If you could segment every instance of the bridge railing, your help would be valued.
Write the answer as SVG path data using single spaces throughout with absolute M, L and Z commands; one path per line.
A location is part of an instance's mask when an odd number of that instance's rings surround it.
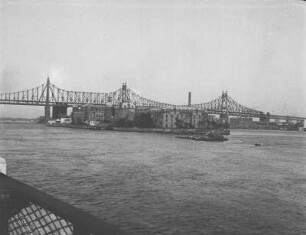
M 127 233 L 112 225 L 66 203 L 34 188 L 5 175 L 5 167 L 3 167 L 3 159 L 0 158 L 0 235 L 17 235 L 21 234 L 34 235 L 50 234 L 69 235 L 96 235 L 100 234 L 119 235 L 123 235 Z

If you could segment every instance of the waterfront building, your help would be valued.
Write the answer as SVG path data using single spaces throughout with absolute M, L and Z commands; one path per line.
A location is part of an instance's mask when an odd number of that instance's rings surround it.
M 208 113 L 204 110 L 196 110 L 188 109 L 184 110 L 172 109 L 162 109 L 160 110 L 154 110 L 151 115 L 152 118 L 156 126 L 156 127 L 163 128 L 207 128 L 209 118 Z
M 256 128 L 258 126 L 258 122 L 253 122 L 253 119 L 250 117 L 230 117 L 230 126 L 233 128 Z
M 136 107 L 127 103 L 126 105 L 114 106 L 87 104 L 73 109 L 72 118 L 74 124 L 79 124 L 88 123 L 93 120 L 96 123 L 112 123 L 118 126 L 127 127 L 133 127 L 133 126 L 150 128 L 151 127 L 170 129 L 181 128 L 185 129 L 189 128 L 200 129 L 208 129 L 218 122 L 214 116 L 208 114 L 205 110 L 183 109 L 167 109 L 143 107 L 140 106 Z
M 81 109 L 81 107 L 74 107 L 71 115 L 73 125 L 74 124 L 83 124 L 85 121 L 85 114 Z
M 131 108 L 127 108 L 128 107 L 124 108 L 118 108 L 114 109 L 114 118 L 115 122 L 118 122 L 120 120 L 126 120 L 130 122 L 133 122 L 135 118 L 135 109 Z
M 75 124 L 82 124 L 88 121 L 88 122 L 93 121 L 97 123 L 111 122 L 112 116 L 112 107 L 111 107 L 104 105 L 85 104 L 85 105 L 73 108 L 72 117 L 72 122 Z

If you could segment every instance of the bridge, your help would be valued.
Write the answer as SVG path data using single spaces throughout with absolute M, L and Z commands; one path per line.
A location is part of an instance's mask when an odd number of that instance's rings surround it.
M 239 103 L 229 96 L 227 92 L 222 92 L 221 96 L 211 101 L 197 104 L 177 105 L 160 102 L 145 98 L 137 94 L 124 84 L 119 89 L 112 92 L 106 93 L 76 91 L 64 90 L 51 83 L 49 77 L 45 84 L 30 89 L 14 92 L 0 93 L 0 104 L 19 105 L 45 106 L 45 119 L 50 120 L 50 107 L 53 107 L 53 111 L 55 112 L 59 109 L 67 109 L 67 107 L 77 106 L 87 104 L 119 106 L 124 103 L 129 103 L 136 107 L 143 107 L 169 109 L 192 109 L 205 110 L 211 114 L 218 114 L 222 116 L 230 116 L 266 118 L 280 120 L 303 122 L 306 118 L 300 117 L 294 117 L 290 116 L 269 114 L 265 115 L 264 112 L 244 106 Z

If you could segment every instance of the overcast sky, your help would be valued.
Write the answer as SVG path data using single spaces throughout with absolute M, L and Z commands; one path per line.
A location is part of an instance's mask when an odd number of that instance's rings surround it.
M 45 82 L 48 74 L 51 78 L 51 82 L 63 89 L 84 91 L 109 92 L 118 89 L 124 81 L 128 86 L 141 95 L 154 100 L 176 104 L 186 104 L 188 91 L 192 91 L 192 103 L 202 103 L 217 98 L 223 90 L 228 90 L 229 95 L 241 104 L 248 107 L 276 114 L 306 116 L 306 46 L 306 2 L 295 0 L 277 0 L 249 1 L 227 0 L 222 1 L 188 0 L 109 0 L 89 1 L 81 0 L 59 1 L 37 0 L 11 1 L 0 0 L 0 92 L 10 92 L 35 87 Z M 18 106 L 0 105 L 0 116 L 23 117 L 35 117 L 43 114 L 43 109 L 29 106 Z

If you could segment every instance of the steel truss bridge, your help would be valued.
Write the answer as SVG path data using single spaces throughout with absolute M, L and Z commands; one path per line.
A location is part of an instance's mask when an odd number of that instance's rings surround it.
M 15 92 L 1 93 L 0 96 L 0 104 L 19 105 L 45 106 L 45 116 L 48 120 L 50 118 L 50 106 L 67 106 L 65 107 L 78 106 L 87 104 L 104 105 L 112 105 L 119 106 L 125 103 L 131 104 L 136 107 L 141 107 L 167 109 L 175 109 L 182 110 L 186 109 L 205 110 L 209 113 L 230 116 L 253 117 L 261 118 L 266 115 L 261 111 L 254 109 L 252 109 L 240 104 L 229 96 L 226 92 L 222 92 L 221 96 L 211 101 L 199 104 L 183 105 L 177 105 L 160 102 L 145 98 L 137 94 L 124 84 L 117 90 L 107 93 L 88 92 L 64 90 L 51 83 L 49 77 L 46 83 L 43 84 L 34 88 Z M 269 115 L 268 115 L 270 119 L 282 119 L 288 121 L 304 121 L 306 118 L 280 115 Z

